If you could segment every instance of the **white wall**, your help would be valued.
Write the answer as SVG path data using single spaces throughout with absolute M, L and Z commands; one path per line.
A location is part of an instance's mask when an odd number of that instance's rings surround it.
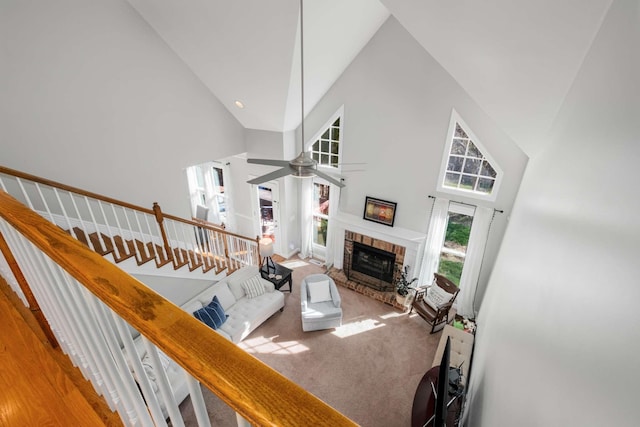
M 111 2 L 64 0 L 57 2 L 1 2 L 0 29 L 1 66 L 0 136 L 2 144 L 1 164 L 145 206 L 158 201 L 166 213 L 189 216 L 189 198 L 184 168 L 204 161 L 224 159 L 244 151 L 253 156 L 289 159 L 299 152 L 292 134 L 244 130 L 127 3 L 119 0 Z M 477 304 L 493 264 L 527 158 L 435 60 L 394 20 L 390 17 L 305 121 L 306 135 L 313 135 L 341 105 L 345 105 L 344 162 L 366 162 L 366 172 L 348 174 L 339 211 L 361 217 L 365 195 L 398 202 L 396 227 L 421 233 L 426 232 L 431 202 L 427 195 L 434 195 L 452 107 L 456 109 L 504 170 L 506 177 L 494 206 L 507 212 L 496 217 L 481 276 Z M 250 194 L 245 182 L 249 173 L 260 174 L 274 168 L 240 165 L 243 159 L 235 158 L 231 161 L 238 232 L 252 235 Z M 287 228 L 286 239 L 288 251 L 299 246 L 297 183 L 285 177 L 284 194 Z
M 506 134 L 502 132 L 446 71 L 391 16 L 351 64 L 305 121 L 306 134 L 312 135 L 344 104 L 343 162 L 365 162 L 366 171 L 346 175 L 346 187 L 342 190 L 340 211 L 361 217 L 366 195 L 398 202 L 395 227 L 426 234 L 432 201 L 427 195 L 437 195 L 436 186 L 452 109 L 456 110 L 486 147 L 504 171 L 505 178 L 496 201 L 492 206 L 506 211 L 504 215 L 497 215 L 488 246 L 476 304 L 481 301 L 484 285 L 488 279 L 527 160 L 526 156 Z M 477 200 L 443 195 L 448 198 L 478 204 Z
M 299 249 L 299 241 L 298 196 L 299 186 L 297 180 L 291 177 L 286 177 L 278 180 L 280 196 L 280 220 L 281 242 L 278 253 L 283 256 L 289 257 Z M 295 150 L 295 138 L 294 131 L 289 131 L 284 133 L 267 131 L 253 130 L 248 129 L 245 133 L 245 140 L 248 158 L 262 158 L 284 160 L 290 160 L 298 154 Z M 251 197 L 257 197 L 246 182 L 250 176 L 258 176 L 275 171 L 277 167 L 252 164 L 246 164 L 243 169 L 242 175 L 238 174 L 237 179 L 241 182 L 237 183 L 241 193 L 239 197 L 242 198 L 241 207 L 238 211 L 242 216 L 255 215 L 251 210 Z M 256 234 L 253 231 L 250 235 Z
M 243 129 L 228 111 L 206 88 L 146 23 L 128 3 L 122 0 L 100 1 L 93 0 L 27 1 L 4 0 L 0 5 L 0 164 L 150 208 L 156 200 L 167 213 L 190 216 L 185 167 L 243 151 Z
M 640 240 L 638 184 L 637 176 L 640 159 L 640 84 L 640 3 L 636 0 L 616 0 L 612 5 L 558 116 L 547 147 L 535 158 L 530 161 L 481 310 L 469 391 L 469 426 L 638 426 L 640 410 L 637 400 L 640 381 L 640 334 L 638 244 Z

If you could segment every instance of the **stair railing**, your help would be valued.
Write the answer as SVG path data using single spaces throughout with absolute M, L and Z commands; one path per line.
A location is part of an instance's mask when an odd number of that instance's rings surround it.
M 185 425 L 178 404 L 173 397 L 162 361 L 165 355 L 179 364 L 184 370 L 198 425 L 209 426 L 210 422 L 198 382 L 218 396 L 238 414 L 238 424 L 293 426 L 302 425 L 355 425 L 351 421 L 317 398 L 241 349 L 95 252 L 3 191 L 0 191 L 0 232 L 40 306 L 60 346 L 127 426 L 167 425 L 167 417 L 173 426 Z M 152 367 L 156 377 L 157 393 L 147 372 L 148 365 Z M 142 349 L 134 344 L 133 337 L 141 333 Z
M 203 223 L 164 214 L 156 202 L 151 210 L 53 181 L 0 166 L 0 188 L 13 196 L 47 219 L 65 230 L 75 238 L 102 255 L 111 254 L 116 264 L 133 258 L 138 266 L 153 260 L 158 268 L 172 263 L 174 270 L 186 266 L 192 271 L 200 267 L 204 273 L 213 270 L 217 274 L 228 268 L 229 273 L 244 265 L 259 265 L 258 240 L 228 232 L 223 229 Z

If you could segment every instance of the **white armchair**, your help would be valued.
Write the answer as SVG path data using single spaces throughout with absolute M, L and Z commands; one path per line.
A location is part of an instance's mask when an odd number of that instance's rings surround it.
M 314 274 L 308 276 L 302 281 L 300 289 L 301 293 L 301 309 L 302 325 L 303 331 L 313 331 L 334 328 L 341 326 L 342 320 L 341 298 L 335 283 L 329 276 L 322 274 Z

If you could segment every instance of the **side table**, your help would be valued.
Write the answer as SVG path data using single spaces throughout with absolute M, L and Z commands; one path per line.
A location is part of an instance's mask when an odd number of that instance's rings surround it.
M 289 287 L 289 293 L 293 292 L 292 291 L 292 272 L 293 270 L 283 266 L 275 263 L 275 272 L 271 269 L 265 270 L 264 268 L 260 270 L 262 278 L 269 281 L 273 283 L 276 289 L 276 290 L 280 290 L 281 287 L 287 283 L 288 283 Z
M 417 387 L 414 397 L 412 408 L 411 427 L 422 427 L 426 425 L 430 426 L 434 423 L 424 424 L 434 415 L 436 399 L 432 387 L 436 387 L 439 370 L 439 366 L 434 366 L 425 373 Z M 447 399 L 449 402 L 445 423 L 446 427 L 453 427 L 458 425 L 457 421 L 460 415 L 461 407 L 461 396 L 450 402 L 450 400 L 453 396 L 449 393 Z

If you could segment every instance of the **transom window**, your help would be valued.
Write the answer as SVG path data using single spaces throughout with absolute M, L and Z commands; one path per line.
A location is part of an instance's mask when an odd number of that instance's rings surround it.
M 469 196 L 495 200 L 497 192 L 501 171 L 495 163 L 488 155 L 487 151 L 454 111 L 451 120 L 448 141 L 448 146 L 443 161 L 443 170 L 441 174 L 441 190 L 449 192 L 463 192 Z
M 317 161 L 319 165 L 329 166 L 331 167 L 338 168 L 339 164 L 340 148 L 340 131 L 341 119 L 339 116 L 322 134 L 312 145 L 311 148 L 312 158 Z

